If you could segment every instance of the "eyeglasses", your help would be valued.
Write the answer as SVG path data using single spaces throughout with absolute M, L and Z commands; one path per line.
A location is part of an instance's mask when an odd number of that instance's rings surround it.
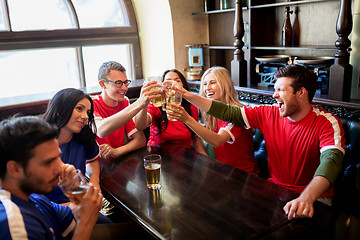
M 128 86 L 131 82 L 131 80 L 120 81 L 122 80 L 113 81 L 106 79 L 100 79 L 106 82 L 111 82 L 115 84 L 117 86 L 115 87 L 121 88 L 123 84 L 127 87 L 128 87 Z

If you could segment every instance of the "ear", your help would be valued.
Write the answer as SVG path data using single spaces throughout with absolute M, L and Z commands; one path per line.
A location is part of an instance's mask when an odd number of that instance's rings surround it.
M 304 96 L 307 100 L 308 96 L 308 92 L 303 86 L 301 89 L 297 91 L 298 96 L 302 98 L 304 98 Z
M 104 81 L 100 80 L 99 83 L 99 84 L 103 90 L 104 89 L 106 88 L 105 85 Z
M 13 160 L 11 160 L 7 162 L 7 173 L 13 177 L 17 178 L 18 177 L 22 174 L 23 170 L 22 166 L 18 163 Z

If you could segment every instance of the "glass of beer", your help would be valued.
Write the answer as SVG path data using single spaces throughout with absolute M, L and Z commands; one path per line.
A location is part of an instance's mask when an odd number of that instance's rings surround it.
M 84 176 L 78 168 L 76 171 L 74 171 L 59 181 L 59 186 L 64 193 L 70 200 L 73 203 L 77 205 L 81 202 L 89 186 Z
M 171 89 L 168 93 L 168 97 L 166 103 L 166 104 L 177 105 L 181 105 L 182 99 L 182 92 Z M 169 121 L 177 121 L 177 120 L 168 116 L 167 115 Z M 173 111 L 166 109 L 166 113 L 171 112 Z
M 160 189 L 161 187 L 160 179 L 161 177 L 161 156 L 157 154 L 151 154 L 144 157 L 144 165 L 146 176 L 147 186 L 148 188 L 153 190 Z
M 159 107 L 163 106 L 164 103 L 165 105 L 165 94 L 163 90 L 162 93 L 161 97 L 155 98 L 151 100 L 151 102 L 155 107 Z M 154 80 L 158 82 L 158 84 L 161 84 L 162 80 L 162 78 L 160 77 L 149 77 L 151 78 L 146 78 L 144 82 L 144 85 L 149 82 L 154 81 Z M 152 89 L 161 90 L 162 90 L 162 87 L 155 87 Z

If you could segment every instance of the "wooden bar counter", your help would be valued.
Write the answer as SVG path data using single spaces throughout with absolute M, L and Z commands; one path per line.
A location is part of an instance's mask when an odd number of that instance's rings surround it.
M 315 215 L 313 219 L 297 219 L 289 221 L 282 209 L 286 202 L 296 197 L 296 193 L 276 185 L 257 176 L 250 174 L 188 149 L 180 148 L 175 145 L 162 144 L 154 147 L 143 148 L 114 160 L 100 160 L 101 168 L 101 187 L 106 198 L 126 212 L 155 239 L 177 239 L 181 240 L 202 239 L 322 239 L 331 239 L 334 234 L 335 228 L 328 229 L 329 223 L 332 228 L 339 218 L 331 208 L 318 203 L 316 204 Z M 162 155 L 162 165 L 161 174 L 162 188 L 158 190 L 147 190 L 145 172 L 143 165 L 143 157 L 150 153 L 156 153 Z M 355 217 L 355 223 L 360 219 Z M 342 222 L 346 223 L 346 217 Z

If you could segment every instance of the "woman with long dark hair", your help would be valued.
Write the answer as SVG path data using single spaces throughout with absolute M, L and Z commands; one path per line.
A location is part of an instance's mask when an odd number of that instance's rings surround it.
M 169 142 L 188 148 L 192 148 L 201 153 L 206 154 L 206 153 L 200 140 L 194 132 L 183 123 L 179 121 L 168 121 L 166 110 L 165 112 L 162 107 L 156 107 L 152 104 L 149 104 L 147 109 L 141 110 L 135 117 L 135 124 L 138 130 L 143 130 L 149 126 L 150 126 L 150 136 L 147 145 L 149 146 L 165 142 Z M 189 90 L 188 84 L 182 73 L 175 69 L 171 69 L 164 72 L 162 77 L 162 81 L 171 81 L 176 82 L 181 85 L 186 89 Z M 183 98 L 181 105 L 189 115 L 197 121 L 199 120 L 199 112 L 197 108 L 184 99 Z
M 100 168 L 97 158 L 99 154 L 99 147 L 96 141 L 96 128 L 94 120 L 93 111 L 94 111 L 93 102 L 89 95 L 80 90 L 72 88 L 66 88 L 56 93 L 49 103 L 43 119 L 52 124 L 56 125 L 59 131 L 59 135 L 58 140 L 61 151 L 61 155 L 60 157 L 64 163 L 68 163 L 74 165 L 76 169 L 80 169 L 83 174 L 90 176 L 90 181 L 95 187 L 99 187 L 99 180 Z M 55 188 L 53 192 L 46 196 L 51 200 L 58 203 L 69 202 L 69 199 L 63 194 L 59 188 Z

